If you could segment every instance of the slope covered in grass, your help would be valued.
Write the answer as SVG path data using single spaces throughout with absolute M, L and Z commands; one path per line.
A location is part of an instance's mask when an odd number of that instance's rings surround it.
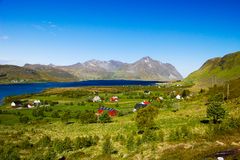
M 194 72 L 189 75 L 184 81 L 196 84 L 197 87 L 199 87 L 203 88 L 212 86 L 215 84 L 223 84 L 227 81 L 239 78 L 240 76 L 240 52 L 236 52 L 234 53 L 228 54 L 220 58 L 220 57 L 207 60 L 202 66 L 201 68 Z

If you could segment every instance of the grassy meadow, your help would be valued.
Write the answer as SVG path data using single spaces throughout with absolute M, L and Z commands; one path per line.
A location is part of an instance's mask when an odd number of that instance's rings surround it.
M 212 95 L 207 91 L 189 91 L 188 86 L 172 84 L 157 86 L 126 86 L 104 87 L 59 88 L 54 89 L 50 89 L 38 94 L 10 97 L 0 108 L 0 139 L 1 145 L 0 149 L 1 159 L 95 159 L 192 159 L 216 159 L 219 155 L 227 159 L 236 159 L 240 158 L 240 98 L 235 98 L 222 101 L 222 107 L 225 111 L 225 115 L 217 124 L 213 123 L 211 118 L 207 118 L 207 110 L 209 99 Z M 135 104 L 144 101 L 151 101 L 151 104 L 145 108 L 152 107 L 156 108 L 152 123 L 153 127 L 141 127 L 145 124 L 138 124 L 137 117 L 144 118 L 148 118 L 139 116 L 141 108 L 137 112 L 133 112 Z M 26 103 L 36 100 L 41 100 L 41 106 L 28 109 L 27 108 L 17 109 L 10 107 L 11 100 L 20 100 Z M 118 114 L 113 117 L 107 117 L 108 121 L 97 119 L 95 114 L 101 106 L 116 109 Z M 98 95 L 102 98 L 102 102 L 92 102 L 93 97 Z M 119 102 L 110 102 L 111 96 L 119 96 Z M 175 98 L 178 94 L 185 98 L 179 100 Z M 146 90 L 152 92 L 149 94 L 143 94 Z M 162 96 L 162 100 L 158 99 Z

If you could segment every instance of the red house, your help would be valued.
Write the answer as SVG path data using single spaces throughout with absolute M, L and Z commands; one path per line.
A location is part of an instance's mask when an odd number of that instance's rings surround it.
M 110 101 L 113 102 L 118 102 L 118 100 L 119 100 L 117 96 L 114 96 L 110 98 Z

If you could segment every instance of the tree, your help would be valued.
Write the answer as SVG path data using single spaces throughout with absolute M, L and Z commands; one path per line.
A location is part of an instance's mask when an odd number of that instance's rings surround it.
M 157 117 L 158 113 L 158 108 L 157 108 L 153 106 L 149 106 L 138 110 L 137 113 L 136 120 L 137 126 L 139 129 L 143 129 L 144 130 L 149 129 L 153 127 L 155 125 L 154 120 Z
M 211 118 L 212 119 L 214 124 L 218 123 L 222 122 L 221 121 L 225 116 L 226 112 L 224 108 L 223 109 L 222 104 L 221 102 L 213 101 L 212 102 L 208 104 L 207 111 L 207 117 Z

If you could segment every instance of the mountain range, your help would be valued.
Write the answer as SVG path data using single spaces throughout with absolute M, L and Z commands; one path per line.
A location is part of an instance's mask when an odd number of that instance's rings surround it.
M 159 61 L 153 59 L 149 57 L 143 57 L 143 58 L 133 63 L 126 63 L 114 60 L 106 61 L 94 60 L 90 60 L 83 63 L 77 63 L 72 65 L 66 66 L 45 65 L 37 64 L 25 64 L 23 67 L 10 65 L 0 65 L 0 83 L 19 82 L 50 81 L 54 81 L 59 82 L 84 80 L 103 79 L 116 79 L 139 80 L 149 80 L 166 81 L 170 81 L 181 80 L 182 78 L 181 74 L 178 72 L 174 66 L 168 63 L 163 63 Z

